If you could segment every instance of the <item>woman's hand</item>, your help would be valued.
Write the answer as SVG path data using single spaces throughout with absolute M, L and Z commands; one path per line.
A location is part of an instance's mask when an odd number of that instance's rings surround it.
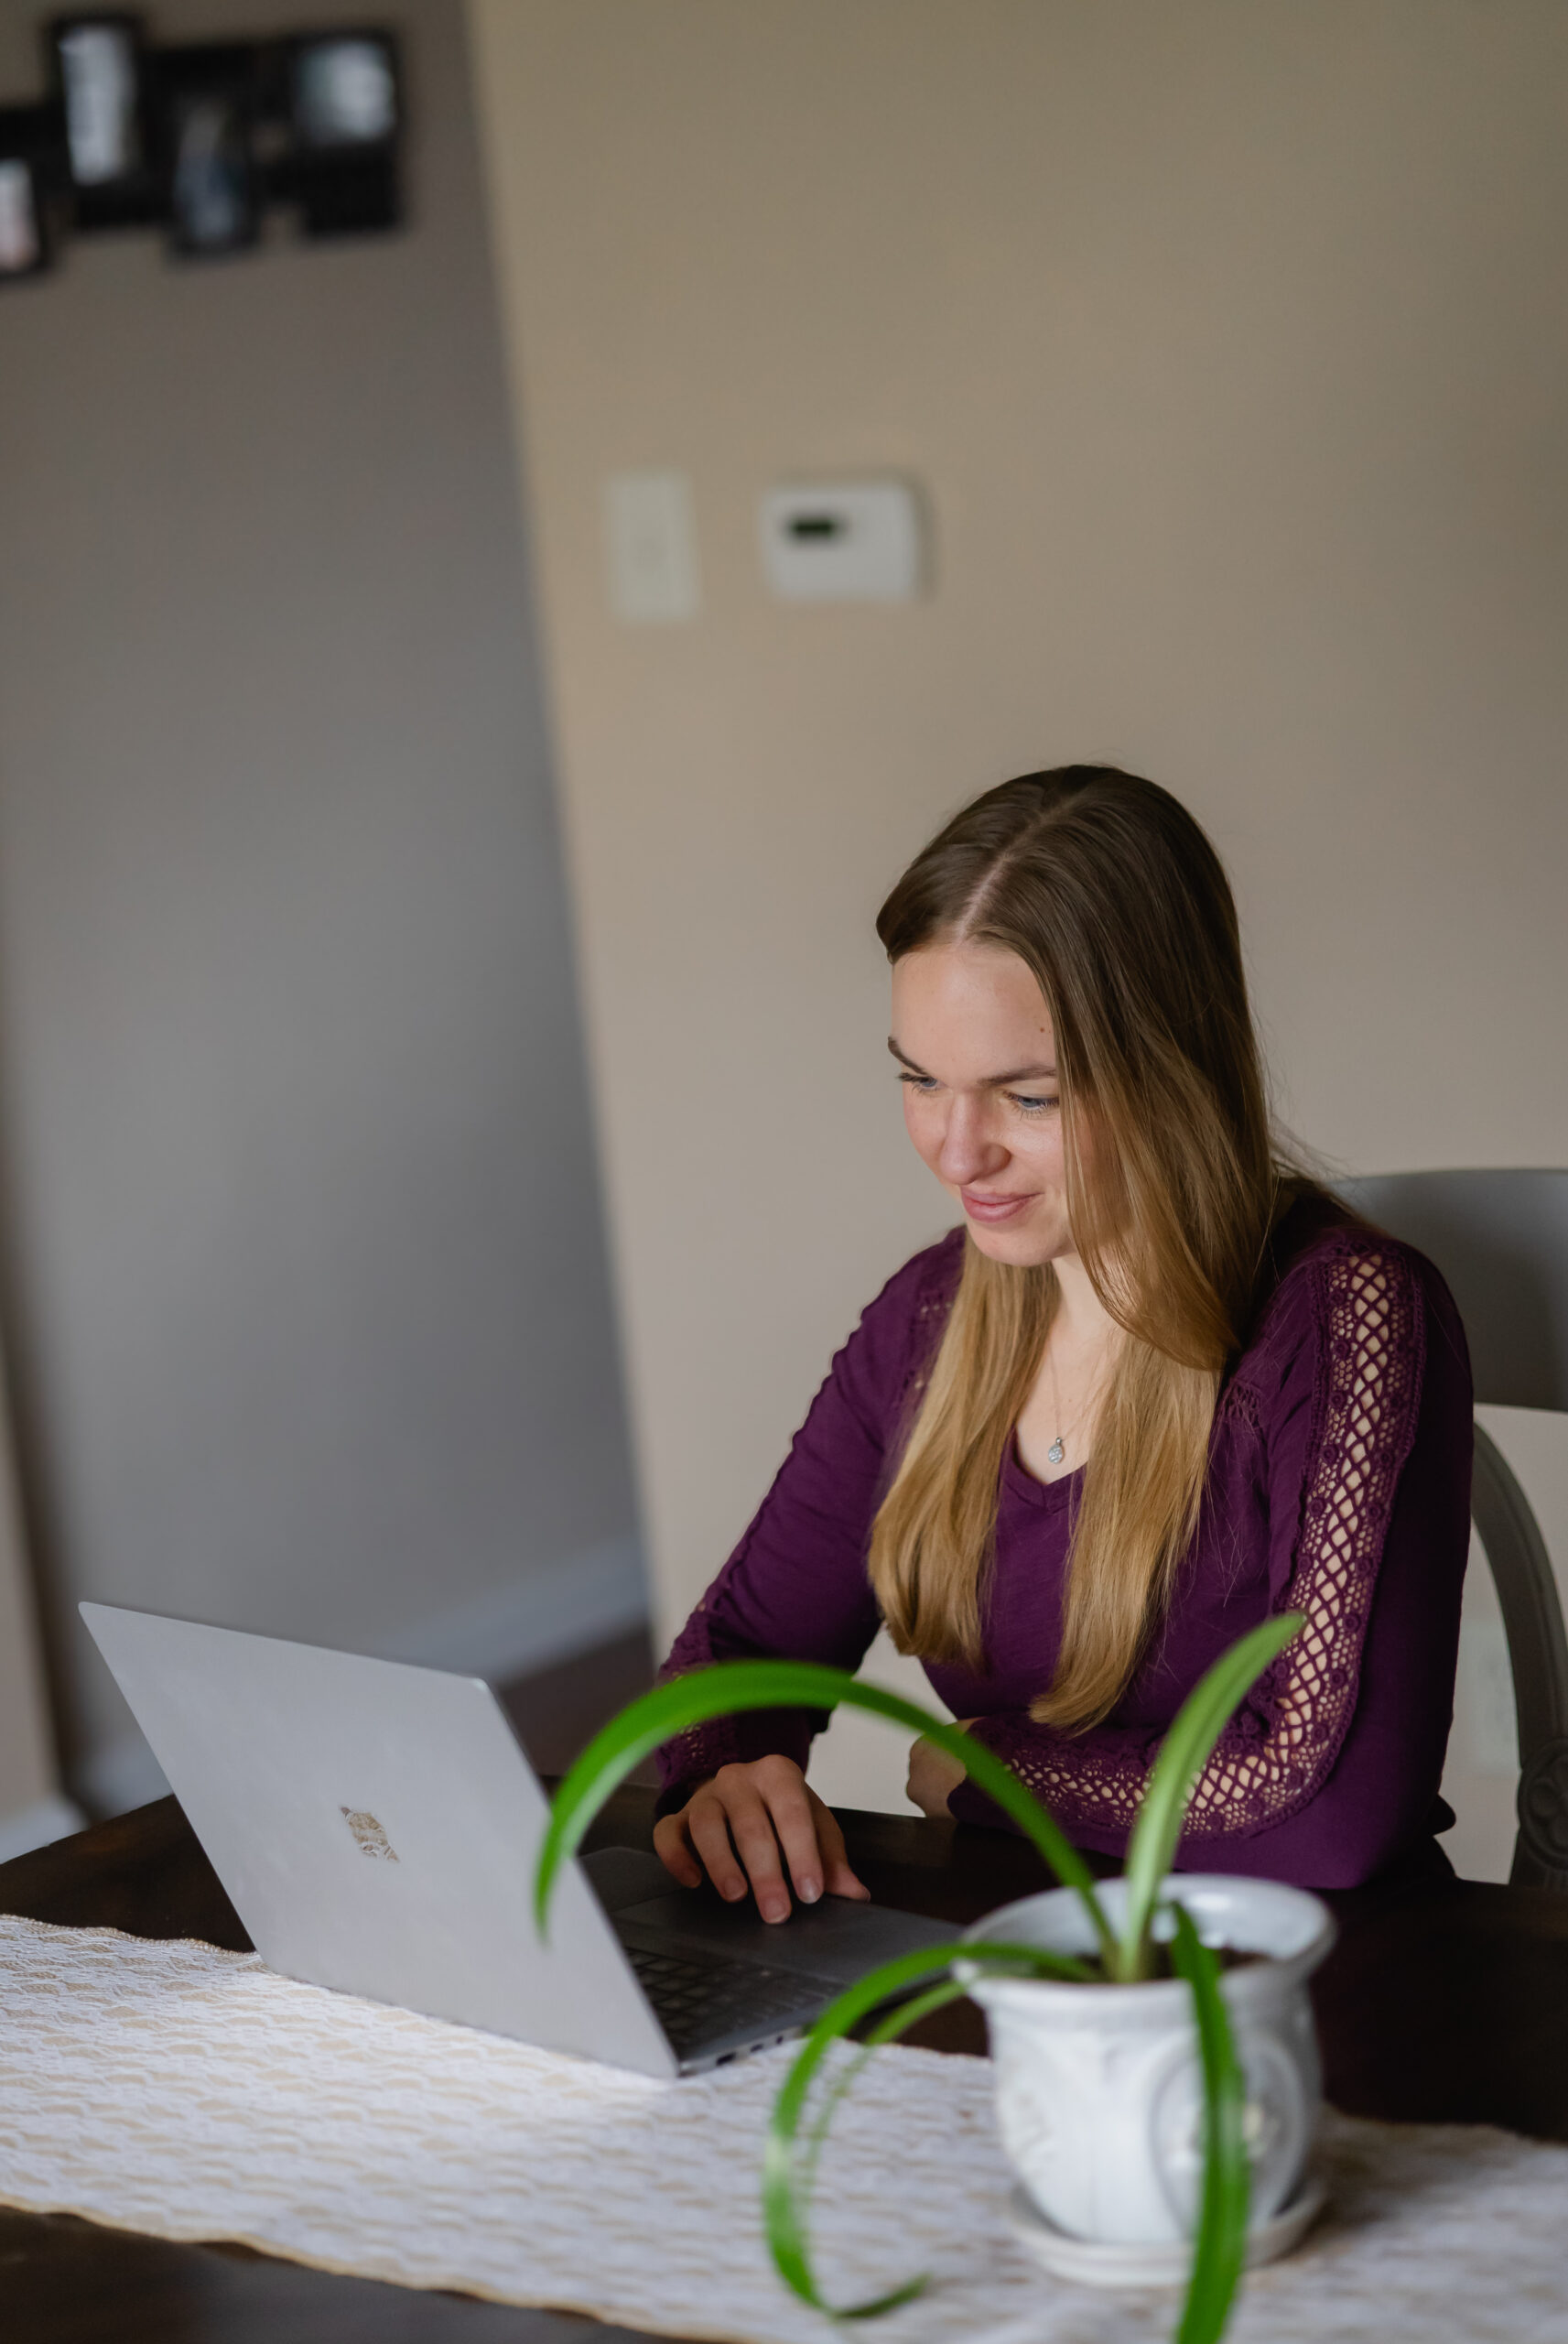
M 905 1796 L 929 1818 L 947 1818 L 950 1814 L 948 1796 L 967 1777 L 961 1763 L 925 1738 L 916 1741 L 911 1747 Z
M 802 1904 L 814 1904 L 826 1893 L 867 1901 L 870 1894 L 848 1864 L 843 1836 L 833 1814 L 806 1784 L 799 1765 L 780 1754 L 746 1763 L 730 1763 L 695 1791 L 682 1811 L 661 1818 L 654 1828 L 654 1848 L 666 1868 L 682 1885 L 697 1887 L 706 1871 L 721 1895 L 733 1902 L 752 1889 L 763 1921 L 783 1921 L 792 1909 L 784 1867 Z

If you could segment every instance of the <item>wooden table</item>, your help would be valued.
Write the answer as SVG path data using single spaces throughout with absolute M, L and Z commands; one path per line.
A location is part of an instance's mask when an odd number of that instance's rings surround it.
M 1568 1895 L 1468 1883 L 1436 1883 L 1364 1891 L 1334 1897 L 1342 1939 L 1320 1976 L 1316 1995 L 1329 2097 L 1345 2111 L 1390 2119 L 1491 2122 L 1541 2137 L 1568 2141 Z M 181 2246 L 102 2229 L 72 2218 L 0 2212 L 0 2334 L 11 2344 L 613 2344 L 629 2334 L 566 2314 L 515 2309 L 328 2275 L 230 2246 Z M 0 1868 L 0 1910 L 58 1924 L 111 1926 L 144 1937 L 194 1937 L 241 1951 L 250 1943 L 175 1801 L 169 1798 Z M 964 1923 L 1047 1883 L 1031 1850 L 1011 1836 L 904 1818 L 844 1813 L 850 1860 L 881 1902 Z M 625 1789 L 598 1822 L 589 1844 L 649 1844 L 653 1793 Z M 942 2049 L 983 2050 L 979 2014 L 963 2003 L 928 2022 L 911 2039 Z

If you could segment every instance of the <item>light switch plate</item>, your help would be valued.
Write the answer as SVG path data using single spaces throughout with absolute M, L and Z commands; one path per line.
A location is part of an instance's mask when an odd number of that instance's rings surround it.
M 787 601 L 903 602 L 914 598 L 921 588 L 923 535 L 916 493 L 911 483 L 892 477 L 855 482 L 814 483 L 775 488 L 763 494 L 759 509 L 760 546 L 764 574 L 775 595 Z
M 611 609 L 619 619 L 631 624 L 672 624 L 695 619 L 700 605 L 700 590 L 691 485 L 687 476 L 676 471 L 641 471 L 611 474 L 603 483 L 603 509 Z

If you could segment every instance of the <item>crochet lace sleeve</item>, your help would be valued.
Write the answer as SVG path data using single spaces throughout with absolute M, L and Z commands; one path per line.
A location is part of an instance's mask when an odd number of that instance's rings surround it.
M 1415 1436 L 1424 1362 L 1422 1294 L 1410 1264 L 1397 1249 L 1357 1233 L 1312 1266 L 1312 1340 L 1298 1371 L 1310 1376 L 1310 1432 L 1298 1460 L 1270 1480 L 1271 1614 L 1299 1609 L 1305 1624 L 1232 1719 L 1198 1781 L 1189 1809 L 1187 1838 L 1251 1837 L 1297 1814 L 1317 1796 L 1336 1763 L 1357 1703 L 1363 1646 L 1400 1472 Z M 1070 1736 L 1012 1711 L 979 1721 L 976 1731 L 1028 1784 L 1067 1830 L 1120 1842 L 1132 1822 L 1159 1745 L 1158 1733 L 1108 1725 Z M 966 1784 L 953 1796 L 954 1814 L 981 1819 L 977 1794 Z

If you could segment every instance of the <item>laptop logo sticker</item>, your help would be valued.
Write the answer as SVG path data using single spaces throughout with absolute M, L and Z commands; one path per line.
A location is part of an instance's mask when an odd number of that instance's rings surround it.
M 341 1810 L 362 1853 L 367 1858 L 393 1862 L 399 1861 L 379 1820 L 371 1812 L 353 1810 L 344 1805 Z

